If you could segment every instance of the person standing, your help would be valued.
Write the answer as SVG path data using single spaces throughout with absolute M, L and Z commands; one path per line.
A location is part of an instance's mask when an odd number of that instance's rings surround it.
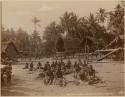
M 5 86 L 7 86 L 8 80 L 8 76 L 6 70 L 3 74 L 2 78 Z
M 41 69 L 42 67 L 42 66 L 41 62 L 38 62 L 37 67 L 37 69 Z
M 71 72 L 71 66 L 72 68 L 71 61 L 69 59 L 66 65 L 66 70 L 67 68 L 66 72 L 69 73 Z
M 76 62 L 75 61 L 74 68 L 74 77 L 77 78 L 78 74 L 79 73 L 81 69 L 78 63 Z
M 33 62 L 31 62 L 30 67 L 30 71 L 33 71 L 33 66 L 34 68 Z
M 7 80 L 9 84 L 11 82 L 12 70 L 12 65 L 13 64 L 9 63 L 7 71 L 7 77 L 8 75 Z
M 78 59 L 78 63 L 80 67 L 83 67 L 83 63 L 82 63 L 81 59 Z

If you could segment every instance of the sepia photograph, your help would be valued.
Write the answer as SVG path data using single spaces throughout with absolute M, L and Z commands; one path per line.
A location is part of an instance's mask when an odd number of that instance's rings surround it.
M 0 3 L 1 37 L 1 53 L 0 61 L 1 75 L 1 96 L 125 96 L 124 83 L 125 74 L 124 67 L 124 33 L 125 25 L 124 27 L 125 17 L 124 13 L 125 1 L 123 0 L 2 0 Z

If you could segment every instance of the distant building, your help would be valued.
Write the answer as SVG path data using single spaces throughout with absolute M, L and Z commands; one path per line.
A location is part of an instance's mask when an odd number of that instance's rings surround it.
M 80 47 L 80 40 L 78 39 L 69 38 L 71 39 L 67 38 L 64 38 L 66 39 L 63 39 L 64 43 L 64 49 L 66 49 L 62 52 L 59 52 L 57 49 L 56 52 L 55 56 L 57 59 L 61 58 L 65 58 L 70 56 L 71 58 L 71 56 L 74 57 L 76 53 L 79 53 L 83 51 L 81 51 L 82 49 Z
M 14 43 L 12 42 L 2 42 L 1 45 L 1 59 L 3 60 L 8 59 L 9 60 L 16 61 L 18 57 L 18 51 Z
M 23 59 L 24 58 L 31 58 L 33 55 L 31 51 L 19 51 L 19 58 Z
M 79 39 L 75 39 L 71 38 L 72 39 L 68 39 L 64 40 L 65 52 L 66 55 L 68 56 L 72 56 L 73 55 L 74 57 L 74 54 L 80 52 L 81 51 L 80 44 L 80 40 Z

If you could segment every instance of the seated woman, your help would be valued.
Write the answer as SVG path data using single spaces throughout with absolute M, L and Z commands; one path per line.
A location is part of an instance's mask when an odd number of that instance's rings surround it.
M 89 70 L 89 76 L 90 78 L 95 76 L 95 70 L 94 70 L 92 65 L 90 65 Z
M 89 79 L 88 84 L 91 84 L 89 85 L 94 84 L 98 84 L 96 83 L 102 82 L 100 78 L 98 76 L 97 77 L 95 73 L 97 72 L 94 70 L 92 65 L 90 65 L 89 70 Z
M 54 79 L 54 75 L 51 69 L 50 69 L 48 70 L 47 71 L 47 83 L 45 84 L 49 85 L 47 84 L 51 85 L 52 84 Z
M 57 78 L 60 78 L 58 79 L 63 78 L 63 74 L 61 70 L 62 69 L 58 69 L 57 73 L 56 71 Z
M 26 63 L 24 68 L 22 69 L 28 69 L 29 65 L 30 64 Z
M 49 62 L 47 61 L 43 69 L 44 69 L 44 71 L 50 70 L 51 68 Z
M 37 69 L 41 69 L 42 67 L 42 66 L 41 62 L 38 62 L 37 67 Z
M 56 68 L 56 63 L 53 61 L 51 65 L 51 68 Z
M 66 73 L 71 73 L 72 69 L 71 61 L 69 60 L 66 65 Z
M 56 84 L 59 84 L 61 86 L 65 86 L 66 84 L 66 82 L 63 76 L 63 71 L 62 73 L 61 69 L 58 69 L 56 73 L 57 81 L 58 83 Z
M 66 68 L 65 63 L 62 63 L 61 68 L 62 73 L 65 74 L 66 74 Z

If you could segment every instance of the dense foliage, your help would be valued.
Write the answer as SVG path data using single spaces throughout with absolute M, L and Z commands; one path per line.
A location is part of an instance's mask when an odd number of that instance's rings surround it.
M 72 47 L 75 47 L 85 49 L 87 47 L 89 47 L 90 51 L 91 52 L 92 52 L 98 49 L 102 49 L 106 47 L 109 48 L 115 48 L 120 46 L 123 47 L 124 43 L 125 42 L 121 42 L 122 41 L 120 37 L 122 35 L 124 35 L 124 8 L 118 4 L 114 10 L 112 11 L 107 12 L 105 9 L 101 8 L 98 10 L 97 14 L 89 13 L 91 14 L 87 17 L 79 17 L 73 12 L 66 12 L 60 17 L 59 18 L 59 22 L 56 22 L 54 21 L 47 26 L 44 31 L 44 33 L 42 37 L 42 40 L 38 32 L 34 31 L 31 36 L 21 28 L 20 28 L 16 31 L 15 31 L 12 29 L 8 29 L 4 27 L 2 27 L 2 32 L 1 34 L 2 38 L 2 42 L 6 42 L 12 40 L 14 41 L 19 51 L 27 51 L 32 52 L 33 56 L 35 57 L 50 56 L 54 54 L 56 50 L 62 48 L 61 51 L 63 51 L 69 44 L 71 48 Z M 109 45 L 111 41 L 113 41 L 117 43 L 113 46 L 112 43 Z M 76 40 L 78 40 L 77 43 L 72 43 Z M 119 40 L 122 45 L 117 45 L 119 44 Z M 62 45 L 60 47 L 60 40 Z M 78 44 L 80 45 L 75 45 Z

